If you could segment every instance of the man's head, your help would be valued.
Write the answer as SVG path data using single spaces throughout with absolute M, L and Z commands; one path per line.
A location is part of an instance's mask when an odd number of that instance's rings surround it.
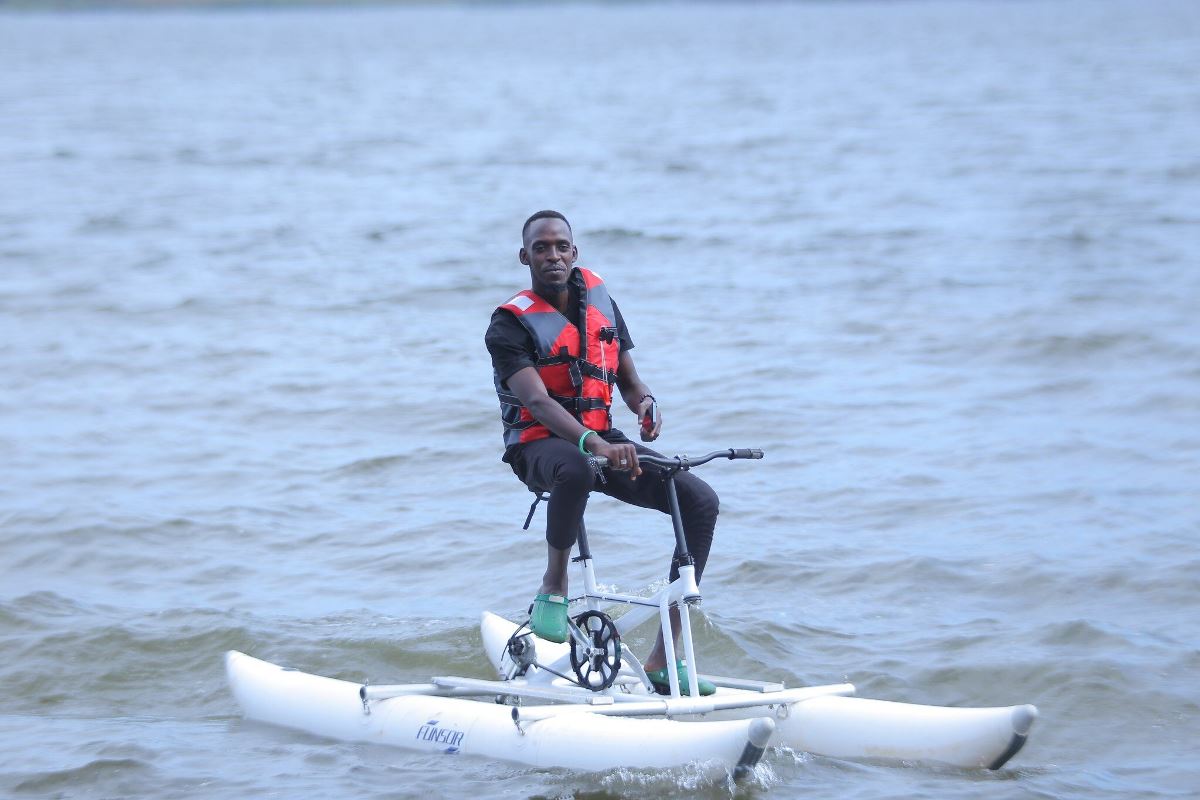
M 527 237 L 529 233 L 531 226 L 539 220 L 550 219 L 555 219 L 560 220 L 571 230 L 570 224 L 566 217 L 560 212 L 553 210 L 541 210 L 530 216 L 525 222 L 522 229 L 522 235 L 523 243 L 528 244 Z
M 564 215 L 557 211 L 545 210 L 533 214 L 525 223 L 522 230 L 523 245 L 519 253 L 520 262 L 529 266 L 534 289 L 543 288 L 553 292 L 559 292 L 564 290 L 578 253 L 574 245 L 571 227 Z

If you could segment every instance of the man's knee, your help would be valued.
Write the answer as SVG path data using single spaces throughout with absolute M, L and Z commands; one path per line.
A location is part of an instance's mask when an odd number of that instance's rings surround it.
M 711 518 L 714 522 L 719 512 L 719 498 L 716 492 L 704 481 L 696 479 L 679 486 L 679 494 L 681 503 L 687 510 L 680 508 L 682 512 L 700 518 Z
M 594 479 L 594 474 L 591 467 L 584 458 L 566 458 L 557 465 L 554 474 L 554 484 L 551 491 L 565 491 L 575 493 L 585 493 L 591 490 Z

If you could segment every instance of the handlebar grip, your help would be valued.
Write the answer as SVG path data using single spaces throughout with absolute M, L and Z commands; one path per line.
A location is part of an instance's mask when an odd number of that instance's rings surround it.
M 731 449 L 730 459 L 762 459 L 764 456 L 764 452 L 760 449 Z

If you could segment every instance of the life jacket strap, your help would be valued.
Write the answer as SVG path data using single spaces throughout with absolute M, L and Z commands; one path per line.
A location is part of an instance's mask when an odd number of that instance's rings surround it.
M 587 411 L 607 409 L 608 405 L 601 398 L 565 397 L 550 395 L 555 400 L 567 410 L 577 415 Z
M 604 369 L 590 362 L 580 360 L 580 370 L 586 375 L 601 380 L 603 380 L 611 386 L 617 382 L 617 372 Z
M 539 359 L 534 363 L 537 368 L 564 364 L 568 364 L 573 385 L 578 389 L 582 384 L 582 375 L 606 381 L 610 386 L 617 382 L 617 372 L 605 369 L 593 363 L 571 355 L 564 348 L 557 354 Z
M 564 409 L 578 418 L 585 412 L 597 410 L 610 410 L 601 398 L 564 397 L 551 394 L 552 399 L 559 403 Z M 511 415 L 501 415 L 505 431 L 522 431 L 539 424 L 536 419 L 528 419 L 510 418 Z M 501 404 L 518 409 L 523 408 L 519 398 L 511 393 L 498 393 Z M 611 428 L 611 412 L 609 412 L 607 428 Z

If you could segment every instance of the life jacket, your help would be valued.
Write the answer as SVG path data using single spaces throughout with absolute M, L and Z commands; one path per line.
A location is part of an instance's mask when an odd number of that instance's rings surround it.
M 579 290 L 579 320 L 572 321 L 531 290 L 522 291 L 499 307 L 512 313 L 531 335 L 536 353 L 535 366 L 550 395 L 587 428 L 601 432 L 611 429 L 612 386 L 616 382 L 620 347 L 612 301 L 600 276 L 586 269 L 576 266 L 568 279 Z M 498 377 L 493 375 L 499 399 L 506 447 L 549 437 L 552 432 L 534 418 L 518 397 L 502 385 Z

